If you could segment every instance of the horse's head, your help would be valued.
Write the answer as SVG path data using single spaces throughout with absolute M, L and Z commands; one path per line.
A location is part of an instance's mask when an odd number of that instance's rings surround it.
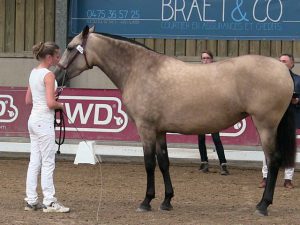
M 94 31 L 94 27 L 90 28 L 86 26 L 81 33 L 74 37 L 68 45 L 55 69 L 54 73 L 59 84 L 64 85 L 66 81 L 78 75 L 82 72 L 93 67 L 92 63 L 89 60 L 87 49 L 87 45 L 89 34 Z

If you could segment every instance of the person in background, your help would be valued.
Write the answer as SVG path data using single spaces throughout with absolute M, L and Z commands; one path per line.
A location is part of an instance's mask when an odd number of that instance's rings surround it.
M 33 211 L 39 209 L 43 209 L 43 212 L 58 212 L 65 213 L 71 210 L 59 203 L 55 197 L 55 189 L 53 179 L 53 175 L 55 167 L 55 154 L 56 150 L 55 143 L 54 117 L 55 109 L 63 109 L 63 104 L 56 101 L 56 96 L 55 92 L 57 87 L 57 83 L 55 79 L 55 75 L 48 69 L 52 66 L 57 65 L 60 59 L 60 49 L 54 42 L 45 42 L 33 46 L 33 54 L 39 62 L 39 65 L 30 72 L 29 83 L 25 99 L 26 104 L 32 104 L 32 108 L 28 123 L 28 128 L 30 136 L 31 147 L 30 148 L 30 161 L 28 167 L 26 183 L 26 202 L 25 211 Z M 37 187 L 38 177 L 41 173 L 41 186 L 43 194 L 43 205 L 40 204 L 38 200 Z
M 227 161 L 225 157 L 224 150 L 220 137 L 219 132 L 211 133 L 213 141 L 215 145 L 216 151 L 219 159 L 220 167 L 220 171 L 221 175 L 228 175 L 229 173 L 227 167 Z M 198 144 L 201 160 L 201 162 L 199 170 L 205 173 L 209 172 L 209 166 L 208 161 L 207 150 L 205 142 L 205 134 L 201 134 L 199 135 L 198 136 Z M 209 51 L 203 51 L 201 54 L 201 62 L 204 64 L 213 63 L 213 54 Z
M 294 59 L 293 55 L 289 54 L 283 54 L 279 57 L 279 61 L 285 64 L 288 68 L 293 79 L 294 83 L 294 92 L 296 93 L 300 93 L 300 76 L 292 72 L 292 68 L 294 67 Z M 284 173 L 284 187 L 290 189 L 294 188 L 294 186 L 292 183 L 292 181 L 294 173 L 294 168 L 285 168 Z M 299 129 L 300 127 L 300 111 L 299 98 L 297 97 L 292 99 L 293 108 L 295 112 L 295 116 L 296 128 Z M 266 159 L 263 160 L 263 164 L 262 171 L 263 179 L 259 185 L 260 188 L 264 188 L 266 185 L 266 181 L 268 170 Z

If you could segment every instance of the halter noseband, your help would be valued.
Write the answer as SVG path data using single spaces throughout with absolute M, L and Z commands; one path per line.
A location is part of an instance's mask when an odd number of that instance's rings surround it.
M 83 54 L 86 64 L 88 68 L 88 69 L 92 69 L 94 67 L 88 64 L 90 63 L 88 63 L 85 49 L 89 33 L 88 35 L 87 33 L 87 36 L 83 39 L 82 44 L 83 45 L 77 45 L 76 49 L 77 51 L 76 53 L 67 64 L 68 65 L 64 66 L 63 65 L 59 63 L 57 64 L 61 69 L 66 70 L 68 68 L 78 55 L 79 54 Z

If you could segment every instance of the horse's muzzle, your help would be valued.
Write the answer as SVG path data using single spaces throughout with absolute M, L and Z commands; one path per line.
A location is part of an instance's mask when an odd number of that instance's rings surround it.
M 67 78 L 66 74 L 66 70 L 58 65 L 59 66 L 56 66 L 53 72 L 57 81 L 59 87 L 60 86 L 64 86 L 64 85 L 66 82 L 66 78 Z

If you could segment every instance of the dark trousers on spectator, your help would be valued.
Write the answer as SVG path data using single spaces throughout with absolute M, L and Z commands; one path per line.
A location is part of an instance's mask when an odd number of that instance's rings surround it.
M 217 154 L 219 159 L 220 164 L 225 163 L 227 162 L 225 157 L 224 150 L 220 137 L 219 132 L 211 134 L 212 136 L 213 141 L 215 145 Z M 198 135 L 198 143 L 201 160 L 201 162 L 208 162 L 207 151 L 207 150 L 205 142 L 205 134 L 203 135 Z

